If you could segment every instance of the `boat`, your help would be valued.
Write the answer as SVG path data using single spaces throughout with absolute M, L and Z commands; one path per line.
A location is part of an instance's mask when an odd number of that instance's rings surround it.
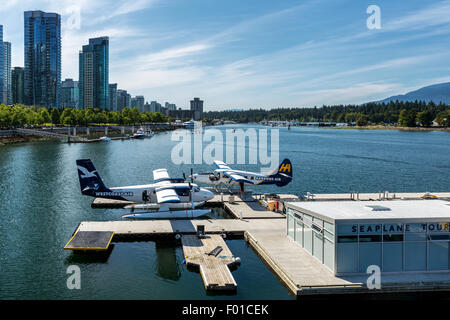
M 136 139 L 143 139 L 147 136 L 146 135 L 143 129 L 141 128 L 135 133 L 134 133 L 132 137 Z
M 107 142 L 111 141 L 111 138 L 110 138 L 106 136 L 102 136 L 104 137 L 100 137 L 99 140 L 103 142 Z
M 192 130 L 190 131 L 198 130 L 202 130 L 202 122 L 200 121 L 196 121 L 192 119 L 191 120 L 184 123 L 185 126 L 187 130 Z

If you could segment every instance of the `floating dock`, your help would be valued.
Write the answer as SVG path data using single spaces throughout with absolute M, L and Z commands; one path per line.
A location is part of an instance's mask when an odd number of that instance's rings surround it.
M 234 218 L 239 219 L 283 219 L 286 217 L 282 214 L 277 212 L 272 211 L 268 211 L 267 208 L 262 205 L 257 201 L 249 202 L 245 202 L 241 201 L 239 202 L 235 202 L 231 203 L 227 202 L 224 203 L 224 207 Z
M 64 248 L 65 250 L 82 251 L 90 250 L 99 251 L 104 251 L 108 250 L 109 246 L 114 235 L 114 232 L 110 231 L 83 231 L 77 230 L 69 241 Z
M 236 264 L 236 261 L 230 250 L 221 236 L 212 234 L 200 237 L 200 238 L 195 235 L 185 235 L 181 238 L 183 253 L 185 257 L 186 264 L 189 268 L 191 266 L 198 267 L 206 290 L 211 291 L 234 291 L 237 289 L 237 285 L 230 271 L 229 266 Z M 218 252 L 217 256 L 212 253 L 215 248 L 218 248 Z
M 362 275 L 348 276 L 336 276 L 312 255 L 287 236 L 285 215 L 269 211 L 259 203 L 257 198 L 252 201 L 243 201 L 237 197 L 230 203 L 222 195 L 218 195 L 212 200 L 222 204 L 235 219 L 181 220 L 106 221 L 81 222 L 74 233 L 75 236 L 81 232 L 109 232 L 113 234 L 113 241 L 147 239 L 151 240 L 160 237 L 172 237 L 181 236 L 181 242 L 187 265 L 198 266 L 206 290 L 232 290 L 237 287 L 229 269 L 233 262 L 232 255 L 221 235 L 243 237 L 274 274 L 293 295 L 300 297 L 313 297 L 330 295 L 398 293 L 442 291 L 450 291 L 450 273 L 437 273 L 416 272 L 401 274 L 383 274 L 381 289 L 371 290 L 367 287 L 367 276 Z M 308 199 L 295 199 L 294 201 L 356 200 L 377 202 L 392 201 L 428 199 L 439 199 L 450 200 L 450 193 L 423 193 L 419 193 L 323 194 L 310 195 Z M 222 247 L 222 252 L 218 254 L 219 258 L 205 254 L 219 246 Z M 201 240 L 196 237 L 198 226 L 204 226 L 205 238 Z M 292 195 L 286 195 L 285 199 L 292 201 Z M 94 200 L 98 206 L 104 200 Z M 121 202 L 114 205 L 126 205 Z M 246 265 L 243 257 L 242 265 Z

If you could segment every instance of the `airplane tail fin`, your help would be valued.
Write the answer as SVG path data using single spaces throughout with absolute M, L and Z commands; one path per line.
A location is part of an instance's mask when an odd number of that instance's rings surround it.
M 76 161 L 81 191 L 83 195 L 95 196 L 95 192 L 103 192 L 108 190 L 101 179 L 91 160 L 89 159 L 80 159 Z
M 271 176 L 275 177 L 280 178 L 282 179 L 275 184 L 280 187 L 281 187 L 286 185 L 292 181 L 293 174 L 293 170 L 292 165 L 289 159 L 284 159 L 278 168 L 277 172 L 276 172 Z

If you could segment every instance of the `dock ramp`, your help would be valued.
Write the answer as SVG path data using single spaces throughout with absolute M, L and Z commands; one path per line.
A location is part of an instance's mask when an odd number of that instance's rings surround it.
M 221 236 L 216 234 L 211 234 L 200 237 L 196 235 L 183 235 L 181 239 L 183 251 L 185 257 L 186 265 L 191 266 L 198 267 L 206 290 L 211 291 L 234 291 L 237 289 L 237 285 L 230 271 L 229 266 L 236 264 L 236 261 L 230 250 Z M 217 247 L 221 247 L 222 250 L 216 256 L 210 253 L 214 251 Z

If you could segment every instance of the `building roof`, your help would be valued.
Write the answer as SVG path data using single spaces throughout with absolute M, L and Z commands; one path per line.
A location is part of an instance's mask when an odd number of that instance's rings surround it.
M 446 220 L 450 222 L 450 202 L 441 200 L 394 200 L 390 201 L 320 201 L 288 202 L 289 207 L 300 209 L 299 211 L 317 216 L 321 216 L 324 220 L 335 221 L 366 220 L 419 220 L 423 221 L 440 220 Z

